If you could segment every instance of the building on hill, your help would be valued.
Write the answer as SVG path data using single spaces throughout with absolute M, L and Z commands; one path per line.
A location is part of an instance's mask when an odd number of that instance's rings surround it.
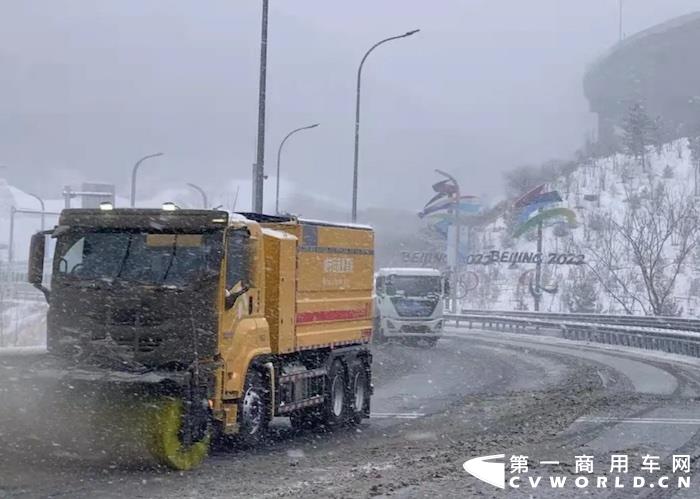
M 700 42 L 700 12 L 695 12 L 666 22 L 643 31 L 620 42 L 588 68 L 583 83 L 585 95 L 589 102 L 591 111 L 598 115 L 598 138 L 602 145 L 615 145 L 617 131 L 622 127 L 627 111 L 632 103 L 642 103 L 651 117 L 660 117 L 663 121 L 668 140 L 688 135 L 700 129 L 700 66 L 696 64 Z

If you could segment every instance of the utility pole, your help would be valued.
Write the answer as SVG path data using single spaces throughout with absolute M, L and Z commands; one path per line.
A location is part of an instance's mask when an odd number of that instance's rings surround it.
M 268 27 L 268 14 L 269 0 L 263 0 L 262 5 L 261 49 L 260 62 L 259 91 L 258 118 L 257 150 L 256 161 L 253 168 L 252 211 L 258 213 L 262 213 L 263 209 L 264 168 L 265 116 L 266 84 L 267 47 Z
M 13 256 L 14 250 L 13 252 L 14 240 L 14 228 L 15 216 L 16 210 L 14 206 L 11 206 L 10 211 L 10 220 L 8 250 L 8 264 L 13 262 Z
M 542 260 L 541 258 L 536 262 L 535 277 L 535 287 L 534 300 L 534 311 L 540 311 L 540 302 L 542 294 L 541 272 Z M 539 221 L 537 228 L 537 254 L 541 256 L 542 255 L 543 221 Z
M 619 0 L 619 39 L 620 43 L 622 41 L 624 36 L 623 33 L 623 0 Z
M 451 312 L 455 314 L 460 312 L 457 305 L 457 290 L 459 278 L 460 236 L 461 229 L 460 220 L 460 206 L 461 194 L 459 184 L 453 176 L 446 172 L 436 169 L 437 173 L 449 179 L 454 183 L 456 191 L 453 197 L 451 212 L 453 216 L 453 229 L 455 233 L 454 239 L 455 243 L 453 250 L 453 255 L 452 276 L 450 284 L 450 290 Z M 448 238 L 449 240 L 449 231 Z

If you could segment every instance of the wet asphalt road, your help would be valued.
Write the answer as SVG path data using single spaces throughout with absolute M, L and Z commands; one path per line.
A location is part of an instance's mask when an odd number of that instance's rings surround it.
M 521 451 L 542 459 L 573 460 L 574 454 L 583 452 L 607 458 L 611 452 L 654 453 L 665 459 L 674 453 L 700 453 L 700 401 L 700 365 L 691 359 L 681 363 L 631 350 L 619 351 L 535 336 L 488 332 L 455 330 L 434 349 L 388 344 L 375 349 L 375 392 L 371 420 L 355 429 L 320 435 L 311 432 L 295 433 L 282 418 L 275 422 L 274 436 L 264 448 L 253 450 L 216 450 L 200 469 L 187 473 L 177 473 L 148 466 L 116 466 L 107 461 L 67 454 L 59 447 L 36 456 L 27 448 L 6 446 L 0 450 L 0 497 L 364 497 L 371 496 L 432 497 L 510 496 L 529 497 L 532 491 L 499 491 L 465 474 L 461 469 L 462 461 L 491 451 L 509 454 Z M 588 381 L 593 402 L 585 406 L 567 396 L 571 379 Z M 548 436 L 531 439 L 521 426 L 528 418 Z M 627 491 L 588 491 L 594 495 L 627 497 Z M 562 492 L 541 491 L 536 497 L 578 497 Z M 675 497 L 700 497 L 691 490 Z M 644 489 L 643 493 L 659 496 L 658 490 Z

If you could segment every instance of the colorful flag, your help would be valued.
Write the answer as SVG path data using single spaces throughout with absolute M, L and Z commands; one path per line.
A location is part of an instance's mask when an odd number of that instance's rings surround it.
M 517 208 L 523 207 L 531 203 L 534 198 L 535 198 L 543 192 L 545 188 L 545 184 L 541 184 L 523 195 L 514 203 L 514 207 Z
M 518 222 L 522 223 L 526 221 L 532 213 L 550 206 L 563 200 L 557 191 L 551 191 L 544 193 L 532 197 L 527 205 L 523 206 L 518 216 Z
M 431 214 L 443 211 L 448 212 L 456 208 L 460 213 L 467 214 L 474 214 L 479 212 L 482 206 L 478 203 L 474 202 L 474 196 L 464 196 L 460 199 L 466 199 L 466 203 L 461 201 L 457 204 L 451 199 L 450 199 L 436 203 L 423 209 L 418 215 L 421 218 Z

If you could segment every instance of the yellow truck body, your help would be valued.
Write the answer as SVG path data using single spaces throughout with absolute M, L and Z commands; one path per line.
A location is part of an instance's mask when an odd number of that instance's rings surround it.
M 150 397 L 166 397 L 147 441 L 160 442 L 151 452 L 166 465 L 182 469 L 196 465 L 207 452 L 203 451 L 215 434 L 228 434 L 253 444 L 263 438 L 267 425 L 273 416 L 289 416 L 294 426 L 334 426 L 357 423 L 370 413 L 373 304 L 374 235 L 371 228 L 248 213 L 238 214 L 205 210 L 71 210 L 63 211 L 57 229 L 48 232 L 57 239 L 50 293 L 42 284 L 44 234 L 35 235 L 30 252 L 30 282 L 44 290 L 49 302 L 47 343 L 52 357 L 75 360 L 71 349 L 78 342 L 82 353 L 99 347 L 100 356 L 87 356 L 93 360 L 114 354 L 125 365 L 145 368 L 147 376 L 138 371 L 112 373 L 115 364 L 77 365 L 82 381 L 90 371 L 100 396 L 110 396 L 110 374 L 121 385 L 141 386 Z M 69 367 L 65 378 L 74 381 L 76 371 Z M 177 423 L 162 424 L 163 418 L 177 418 Z M 73 313 L 78 302 L 84 313 Z M 81 291 L 94 288 L 88 296 Z

